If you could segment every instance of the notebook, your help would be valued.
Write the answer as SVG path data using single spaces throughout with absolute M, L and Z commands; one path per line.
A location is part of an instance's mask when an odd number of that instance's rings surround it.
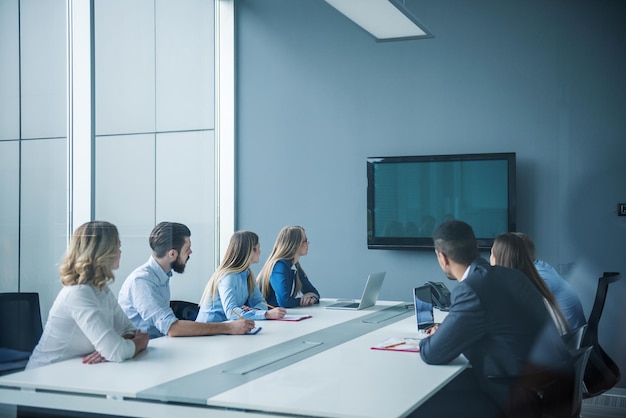
M 286 314 L 283 318 L 277 319 L 275 320 L 280 321 L 296 321 L 294 322 L 300 321 L 306 319 L 312 318 L 312 316 L 311 315 L 291 314 Z
M 359 302 L 345 301 L 347 302 L 338 302 L 325 307 L 329 309 L 337 309 L 360 310 L 375 305 L 386 274 L 386 272 L 382 272 L 378 273 L 374 273 L 369 275 L 364 289 L 362 297 Z
M 376 350 L 403 351 L 406 352 L 419 352 L 419 344 L 420 338 L 409 338 L 391 337 L 381 343 L 375 345 L 370 348 Z
M 433 311 L 431 287 L 428 285 L 424 285 L 413 289 L 414 302 L 418 331 L 424 331 L 435 325 Z

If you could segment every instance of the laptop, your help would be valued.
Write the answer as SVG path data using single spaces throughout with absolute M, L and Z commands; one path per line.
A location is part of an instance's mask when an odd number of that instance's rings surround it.
M 374 273 L 369 275 L 364 289 L 362 297 L 359 302 L 350 301 L 338 302 L 325 307 L 329 309 L 336 309 L 359 310 L 375 305 L 386 274 L 386 272 L 381 272 L 379 273 Z
M 414 302 L 418 331 L 424 331 L 435 325 L 434 319 L 431 288 L 429 285 L 424 285 L 413 289 Z

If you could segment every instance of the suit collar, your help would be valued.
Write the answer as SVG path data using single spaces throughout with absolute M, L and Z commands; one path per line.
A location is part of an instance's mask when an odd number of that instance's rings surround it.
M 468 276 L 478 269 L 481 269 L 486 270 L 491 265 L 484 258 L 480 257 L 478 257 L 471 263 L 469 269 Z

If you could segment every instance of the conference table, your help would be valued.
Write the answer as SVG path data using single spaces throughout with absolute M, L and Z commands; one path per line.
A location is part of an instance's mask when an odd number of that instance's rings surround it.
M 256 335 L 159 338 L 151 340 L 146 351 L 127 361 L 85 365 L 78 358 L 0 377 L 0 404 L 15 405 L 131 417 L 215 417 L 252 418 L 273 416 L 358 417 L 386 418 L 406 416 L 467 367 L 467 360 L 461 356 L 448 365 L 433 366 L 425 364 L 418 353 L 375 350 L 371 347 L 393 337 L 418 337 L 413 305 L 405 302 L 379 301 L 375 306 L 359 311 L 325 309 L 335 299 L 322 299 L 319 306 L 289 309 L 288 314 L 311 315 L 309 319 L 298 321 L 256 321 L 263 329 Z M 437 321 L 444 315 L 435 310 Z

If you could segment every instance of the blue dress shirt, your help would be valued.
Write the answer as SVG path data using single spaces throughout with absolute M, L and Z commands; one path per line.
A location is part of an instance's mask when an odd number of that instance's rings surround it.
M 247 285 L 247 280 L 249 273 L 249 269 L 240 273 L 233 273 L 225 275 L 219 280 L 215 297 L 206 304 L 201 306 L 195 322 L 220 322 L 228 320 L 236 320 L 241 318 L 232 312 L 234 311 L 246 319 L 259 320 L 264 320 L 267 307 L 263 304 L 265 301 L 256 283 L 252 295 L 250 295 Z M 245 305 L 253 309 L 249 310 L 241 309 Z
M 178 320 L 170 307 L 170 291 L 169 282 L 172 272 L 166 274 L 156 260 L 151 256 L 147 262 L 137 268 L 127 277 L 120 290 L 118 298 L 118 302 L 123 310 L 135 327 L 149 334 L 151 339 L 166 335 L 172 324 Z
M 539 274 L 555 297 L 564 315 L 568 322 L 570 329 L 574 330 L 584 325 L 586 322 L 582 305 L 580 300 L 571 286 L 564 278 L 560 276 L 552 266 L 544 261 L 540 260 L 535 260 L 535 266 Z

